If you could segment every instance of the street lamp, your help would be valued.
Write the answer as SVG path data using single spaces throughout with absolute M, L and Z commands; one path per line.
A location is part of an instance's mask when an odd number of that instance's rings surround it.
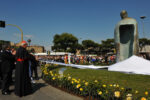
M 30 47 L 31 40 L 32 39 L 28 39 L 27 41 L 29 44 Z
M 13 26 L 18 28 L 20 30 L 21 34 L 21 43 L 23 40 L 23 32 L 21 28 L 17 25 L 11 24 L 5 24 L 8 25 Z
M 0 27 L 5 28 L 5 21 L 0 21 Z
M 4 22 L 6 21 L 1 21 L 0 19 L 0 27 L 5 28 L 6 25 L 8 25 L 13 26 L 17 28 L 21 31 L 21 43 L 23 40 L 23 32 L 21 28 L 17 25 L 11 24 L 7 24 Z
M 140 18 L 142 19 L 143 29 L 143 37 L 145 38 L 144 26 L 144 18 L 145 20 L 146 16 L 141 16 Z

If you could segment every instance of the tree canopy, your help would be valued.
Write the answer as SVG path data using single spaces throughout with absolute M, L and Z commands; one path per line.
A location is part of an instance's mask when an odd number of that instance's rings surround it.
M 101 43 L 102 41 L 101 45 L 102 49 L 101 47 L 102 50 L 100 51 L 105 52 L 113 52 L 112 49 L 115 48 L 114 41 L 114 39 L 108 39 L 106 40 L 102 40 Z
M 78 39 L 76 37 L 69 33 L 61 33 L 63 34 L 58 35 L 60 34 L 56 34 L 54 37 L 54 41 L 53 39 L 54 46 L 51 48 L 56 51 L 61 51 L 68 52 L 66 51 L 73 52 L 74 53 L 78 44 Z
M 99 46 L 100 45 L 92 40 L 83 40 L 82 43 L 83 48 L 84 52 L 84 53 L 88 54 L 86 53 L 90 54 L 88 53 L 95 54 L 97 51 L 97 49 Z
M 97 47 L 98 45 L 98 43 L 93 42 L 95 41 L 89 40 L 84 40 L 83 39 L 82 44 L 85 49 Z
M 105 54 L 109 52 L 114 52 L 115 46 L 114 39 L 112 38 L 106 40 L 102 40 L 101 43 L 97 43 L 92 40 L 83 40 L 81 44 L 78 43 L 78 38 L 73 35 L 69 33 L 64 33 L 60 34 L 57 34 L 55 35 L 53 40 L 54 46 L 52 48 L 53 51 L 57 51 L 68 52 L 75 53 L 77 49 L 80 50 L 81 50 L 81 52 L 85 54 L 85 53 L 88 54 Z M 150 39 L 145 38 L 141 38 L 140 40 L 139 38 L 139 45 L 141 49 L 146 45 L 150 45 Z
M 150 45 L 150 40 L 146 38 L 143 38 L 139 39 L 139 45 L 141 51 L 142 49 L 145 45 Z

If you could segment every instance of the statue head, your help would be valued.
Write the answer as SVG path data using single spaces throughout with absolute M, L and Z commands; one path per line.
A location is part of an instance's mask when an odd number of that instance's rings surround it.
M 122 19 L 127 18 L 128 18 L 128 14 L 126 10 L 122 10 L 120 14 L 120 15 Z

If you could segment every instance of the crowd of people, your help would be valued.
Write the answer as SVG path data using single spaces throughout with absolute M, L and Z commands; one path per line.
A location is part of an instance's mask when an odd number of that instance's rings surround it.
M 46 55 L 36 56 L 38 60 L 39 59 L 44 59 L 46 60 L 60 62 L 65 63 L 69 63 L 69 59 L 70 59 L 70 63 L 73 64 L 88 64 L 99 65 L 108 64 L 108 65 L 116 63 L 116 55 L 112 54 L 110 55 L 103 55 L 99 56 L 83 55 L 77 55 L 79 56 L 75 55 L 71 55 L 70 57 L 67 55 Z M 141 57 L 145 59 L 150 60 L 150 54 L 146 53 L 142 54 L 139 54 L 139 57 Z
M 99 56 L 94 56 L 86 55 L 82 56 L 84 55 L 80 56 L 72 55 L 70 57 L 67 55 L 61 55 L 63 56 L 57 55 L 50 55 L 46 56 L 37 56 L 39 60 L 40 59 L 46 59 L 47 60 L 60 62 L 65 63 L 67 62 L 68 64 L 70 58 L 70 63 L 75 64 L 105 64 L 103 63 L 107 64 L 110 64 L 115 63 L 116 56 L 115 55 L 111 55 Z
M 26 41 L 22 41 L 21 44 L 21 45 L 17 50 L 13 49 L 8 45 L 5 45 L 0 51 L 0 79 L 1 83 L 0 85 L 1 91 L 3 95 L 9 95 L 11 93 L 9 88 L 12 82 L 13 84 L 14 82 L 14 87 L 15 87 L 14 91 L 17 96 L 21 97 L 32 93 L 33 72 L 33 70 L 35 74 L 35 78 L 38 79 L 37 68 L 37 62 L 34 55 L 32 53 L 35 51 L 31 50 L 33 51 L 29 53 L 26 49 L 27 45 L 28 45 Z M 15 77 L 13 81 L 12 74 L 14 69 L 15 71 Z

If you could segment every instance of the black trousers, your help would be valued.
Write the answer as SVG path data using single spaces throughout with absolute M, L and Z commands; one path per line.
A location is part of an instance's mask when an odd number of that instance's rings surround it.
M 11 73 L 9 71 L 8 73 L 4 73 L 2 74 L 3 78 L 2 83 L 2 92 L 5 92 L 9 90 L 10 82 L 11 77 Z
M 2 75 L 1 66 L 1 62 L 0 65 L 0 90 L 2 86 L 2 79 L 3 79 Z
M 1 71 L 0 72 L 0 80 L 2 80 L 3 79 Z
M 1 88 L 2 80 L 3 78 L 2 77 L 1 66 L 0 64 L 0 90 Z
M 38 79 L 37 67 L 31 67 L 31 75 L 33 78 L 33 71 L 36 79 L 37 77 Z
M 2 80 L 2 75 L 1 66 L 1 62 L 0 64 L 0 80 Z

